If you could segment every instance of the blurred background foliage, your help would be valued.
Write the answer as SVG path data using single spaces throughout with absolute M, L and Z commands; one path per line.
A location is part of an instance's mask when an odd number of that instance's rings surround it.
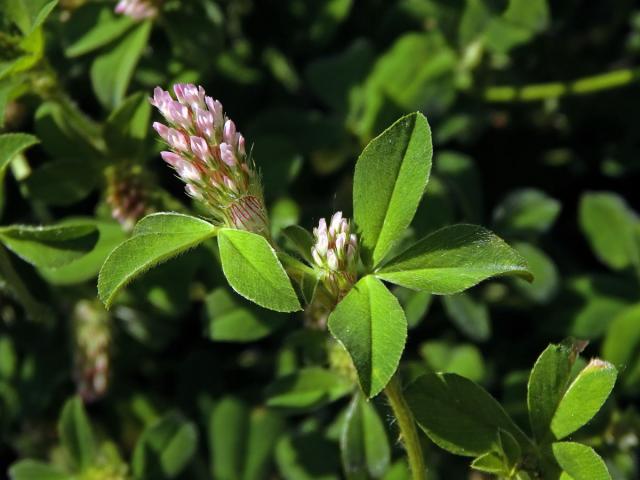
M 405 306 L 412 330 L 402 366 L 409 376 L 426 369 L 459 373 L 487 387 L 527 430 L 525 393 L 528 368 L 548 343 L 570 336 L 591 340 L 586 355 L 603 357 L 618 366 L 621 375 L 613 396 L 595 420 L 576 435 L 603 455 L 615 480 L 639 478 L 640 301 L 640 138 L 635 118 L 640 97 L 636 82 L 640 53 L 640 6 L 634 1 L 538 0 L 165 0 L 159 18 L 138 22 L 113 13 L 114 2 L 79 0 L 2 0 L 0 7 L 0 107 L 3 131 L 33 134 L 37 139 L 0 136 L 0 224 L 51 224 L 83 219 L 95 225 L 101 235 L 90 254 L 60 268 L 32 267 L 9 231 L 1 230 L 0 263 L 0 472 L 19 458 L 38 458 L 82 479 L 142 478 L 147 479 L 343 479 L 339 443 L 357 442 L 378 460 L 362 478 L 408 479 L 395 429 L 383 401 L 348 400 L 344 357 L 325 345 L 325 336 L 306 327 L 301 317 L 272 313 L 248 304 L 225 286 L 213 248 L 209 244 L 155 269 L 133 285 L 109 314 L 95 301 L 95 277 L 106 256 L 142 214 L 160 210 L 196 211 L 158 155 L 161 146 L 149 136 L 151 113 L 147 98 L 154 86 L 193 81 L 221 100 L 247 139 L 262 174 L 276 238 L 284 227 L 297 223 L 309 228 L 336 209 L 349 213 L 353 164 L 364 145 L 403 113 L 420 110 L 429 118 L 434 134 L 434 172 L 406 242 L 450 223 L 470 222 L 489 226 L 526 256 L 537 278 L 531 285 L 517 279 L 486 283 L 467 293 L 443 299 L 402 289 L 395 292 Z M 424 438 L 432 478 L 471 478 L 467 461 L 439 451 Z M 72 478 L 69 473 L 36 473 L 29 478 Z M 344 427 L 347 418 L 361 423 L 359 435 Z

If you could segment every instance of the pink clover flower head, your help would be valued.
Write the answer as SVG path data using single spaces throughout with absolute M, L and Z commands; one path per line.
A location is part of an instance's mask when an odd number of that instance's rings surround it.
M 178 176 L 186 185 L 186 191 L 188 195 L 205 203 L 218 223 L 225 226 L 242 229 L 269 236 L 268 220 L 259 178 L 252 160 L 246 153 L 245 139 L 237 130 L 235 123 L 226 117 L 221 102 L 207 95 L 203 87 L 190 84 L 177 84 L 172 87 L 175 96 L 159 87 L 155 88 L 150 103 L 158 109 L 167 123 L 154 122 L 153 127 L 169 148 L 161 153 L 163 160 L 175 170 Z
M 115 13 L 127 16 L 136 21 L 141 21 L 157 17 L 159 12 L 157 0 L 119 0 L 115 8 L 114 9 Z
M 350 221 L 343 217 L 341 212 L 336 212 L 328 223 L 324 218 L 320 220 L 318 226 L 313 229 L 314 243 L 311 253 L 316 269 L 320 270 L 323 282 L 328 289 L 339 297 L 343 296 L 351 287 L 355 283 L 357 275 L 358 251 L 358 242 L 357 235 L 351 232 L 351 226 Z

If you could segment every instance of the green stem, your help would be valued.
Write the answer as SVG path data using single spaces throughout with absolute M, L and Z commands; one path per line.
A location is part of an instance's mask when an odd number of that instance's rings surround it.
M 396 373 L 384 390 L 388 399 L 394 415 L 397 420 L 402 440 L 406 451 L 413 480 L 426 480 L 426 468 L 416 425 L 413 415 L 403 395 L 398 373 Z
M 483 98 L 490 102 L 525 102 L 559 98 L 564 96 L 588 94 L 621 87 L 636 81 L 640 78 L 640 68 L 635 69 L 623 69 L 581 78 L 567 82 L 556 82 L 526 85 L 521 87 L 513 86 L 495 86 L 486 88 L 482 93 Z

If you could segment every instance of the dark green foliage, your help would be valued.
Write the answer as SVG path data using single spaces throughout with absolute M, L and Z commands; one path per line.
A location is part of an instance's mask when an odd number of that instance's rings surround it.
M 640 428 L 640 215 L 637 109 L 639 102 L 640 8 L 633 2 L 552 2 L 548 0 L 152 0 L 160 15 L 139 21 L 113 12 L 117 0 L 0 0 L 0 465 L 11 480 L 312 480 L 423 479 L 409 450 L 421 444 L 429 479 L 470 478 L 471 471 L 516 480 L 631 480 L 640 478 L 637 450 Z M 188 197 L 158 153 L 166 147 L 150 125 L 161 118 L 149 102 L 155 86 L 168 90 L 176 83 L 195 83 L 221 102 L 246 139 L 246 149 L 261 179 L 269 228 L 254 233 L 217 224 L 205 205 Z M 357 277 L 347 290 L 333 295 L 312 254 L 314 226 L 341 210 L 359 239 Z M 398 402 L 407 404 L 404 418 L 397 413 Z

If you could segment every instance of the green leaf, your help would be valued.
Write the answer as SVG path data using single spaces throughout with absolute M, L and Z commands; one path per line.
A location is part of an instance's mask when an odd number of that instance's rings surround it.
M 281 408 L 293 412 L 302 412 L 316 409 L 321 406 L 332 402 L 348 394 L 353 388 L 352 383 L 346 378 L 334 372 L 317 367 L 308 367 L 278 379 L 269 386 L 266 391 L 267 401 L 267 406 Z
M 27 459 L 25 460 L 21 460 L 11 466 L 8 472 L 10 480 L 73 480 L 72 476 L 58 470 L 54 467 L 44 463 L 34 460 Z
M 16 24 L 25 36 L 27 36 L 44 23 L 45 20 L 58 3 L 58 0 L 11 0 L 2 8 L 6 8 L 9 16 Z
M 637 299 L 637 288 L 624 277 L 607 274 L 592 274 L 573 277 L 564 280 L 565 295 L 561 297 L 564 301 L 564 308 L 558 312 L 559 319 L 570 319 L 571 323 L 570 332 L 573 336 L 580 338 L 595 339 L 603 335 L 615 317 L 626 308 L 632 305 Z
M 479 456 L 494 450 L 499 441 L 498 436 L 500 429 L 510 433 L 520 445 L 527 446 L 527 438 L 509 417 L 497 401 L 482 388 L 470 380 L 454 374 L 436 374 L 430 373 L 420 377 L 407 387 L 405 396 L 417 422 L 433 442 L 442 448 L 452 453 L 465 456 Z
M 538 33 L 547 28 L 550 15 L 547 0 L 509 0 L 509 5 L 501 16 L 493 18 L 488 24 L 483 36 L 484 42 L 488 49 L 499 54 L 505 54 L 511 49 L 528 42 Z
M 4 247 L 0 244 L 0 288 L 4 294 L 8 295 L 16 301 L 23 307 L 28 318 L 37 321 L 48 321 L 52 319 L 53 313 L 49 307 L 43 303 L 35 296 L 33 291 L 24 281 L 22 277 L 15 269 L 12 260 Z
M 513 278 L 514 287 L 526 298 L 538 304 L 544 304 L 549 302 L 556 294 L 558 290 L 560 282 L 559 273 L 555 264 L 547 254 L 532 244 L 519 242 L 512 245 L 525 259 L 534 278 L 533 282 L 527 282 L 520 278 Z
M 501 239 L 482 227 L 462 224 L 443 228 L 427 236 L 384 265 L 375 275 L 380 278 L 405 287 L 444 295 L 457 293 L 469 288 L 488 278 L 499 275 L 517 275 L 531 281 L 532 276 L 524 259 Z
M 171 479 L 179 475 L 191 461 L 196 452 L 198 439 L 198 434 L 195 424 L 185 419 L 178 412 L 170 412 L 144 430 L 135 447 L 132 462 L 132 469 L 136 479 L 149 480 Z
M 418 110 L 428 112 L 438 113 L 450 106 L 456 95 L 454 74 L 458 59 L 455 51 L 438 28 L 424 33 L 411 32 L 400 35 L 390 48 L 377 58 L 376 62 L 357 97 L 350 110 L 350 117 L 354 117 L 354 128 L 361 137 L 368 139 L 405 112 Z
M 42 104 L 37 110 L 35 116 L 35 130 L 42 143 L 42 148 L 53 157 L 66 160 L 75 159 L 91 164 L 91 168 L 95 167 L 96 160 L 102 160 L 99 150 L 103 148 L 100 127 L 74 108 L 50 101 Z
M 439 373 L 454 373 L 469 379 L 475 382 L 481 382 L 486 375 L 486 370 L 483 358 L 479 350 L 474 345 L 468 344 L 455 345 L 444 341 L 431 341 L 425 343 L 420 346 L 420 354 L 432 371 Z
M 586 424 L 599 411 L 614 387 L 617 375 L 617 371 L 613 365 L 599 359 L 592 359 L 588 365 L 582 370 L 569 386 L 560 401 L 551 422 L 551 430 L 557 440 L 564 438 Z
M 626 390 L 637 393 L 640 389 L 640 303 L 625 309 L 616 316 L 612 322 L 607 332 L 602 348 L 602 355 L 604 359 L 612 363 L 623 372 L 622 382 Z
M 473 340 L 478 341 L 485 341 L 489 339 L 491 335 L 491 326 L 488 307 L 483 303 L 476 300 L 470 295 L 466 293 L 462 293 L 454 295 L 442 297 L 446 313 L 460 331 Z
M 284 317 L 265 310 L 259 309 L 230 292 L 224 288 L 218 288 L 205 297 L 205 310 L 207 321 L 207 336 L 211 339 L 216 341 L 239 342 L 248 342 L 257 340 L 270 334 L 282 325 Z
M 597 192 L 583 194 L 580 202 L 579 215 L 580 225 L 595 255 L 604 263 L 614 269 L 623 269 L 632 265 L 640 265 L 639 243 L 635 240 L 634 227 L 637 219 L 624 200 L 615 193 L 603 192 Z
M 83 55 L 102 47 L 113 41 L 121 36 L 135 25 L 136 21 L 125 15 L 115 15 L 110 8 L 103 8 L 100 12 L 94 24 L 88 29 L 82 32 L 81 36 L 74 40 L 72 44 L 65 48 L 65 55 L 72 58 Z
M 374 48 L 367 39 L 357 39 L 348 47 L 336 55 L 321 58 L 310 63 L 305 72 L 308 86 L 317 97 L 329 107 L 336 111 L 344 113 L 348 107 L 354 90 L 363 80 L 368 72 L 374 59 Z M 335 75 L 335 71 L 340 71 L 342 75 Z
M 243 468 L 246 443 L 249 430 L 249 410 L 246 404 L 237 398 L 228 396 L 221 399 L 210 412 L 208 428 L 209 438 L 209 446 L 211 453 L 211 474 L 213 478 L 221 480 L 231 480 L 240 479 Z
M 414 113 L 401 118 L 368 144 L 361 154 L 355 167 L 353 200 L 354 216 L 360 235 L 360 239 L 366 261 L 369 265 L 376 266 L 411 222 L 415 213 L 427 183 L 431 167 L 432 146 L 430 129 L 425 117 L 419 113 Z
M 307 230 L 297 225 L 292 225 L 283 229 L 282 233 L 291 249 L 301 256 L 305 260 L 310 264 L 313 264 L 313 259 L 311 255 L 311 251 L 314 244 L 314 239 L 312 234 Z
M 348 409 L 342 431 L 340 440 L 343 468 L 347 479 L 378 478 L 382 476 L 388 468 L 390 460 L 390 449 L 384 424 L 371 402 L 366 402 L 360 394 L 356 394 L 353 399 Z
M 485 454 L 475 459 L 472 463 L 472 468 L 485 472 L 495 474 L 501 477 L 513 477 L 513 472 L 516 471 L 516 467 L 521 460 L 522 451 L 520 446 L 513 436 L 504 430 L 499 430 L 496 450 Z
M 93 88 L 98 99 L 105 108 L 111 110 L 120 104 L 124 97 L 136 66 L 147 44 L 152 25 L 151 21 L 144 21 L 129 33 L 111 49 L 97 57 L 92 64 L 90 73 Z
M 208 428 L 211 457 L 210 468 L 212 477 L 218 480 L 258 480 L 266 478 L 275 444 L 283 429 L 282 418 L 273 412 L 262 408 L 250 411 L 244 402 L 234 397 L 223 397 L 210 412 Z
M 548 231 L 556 220 L 561 210 L 561 203 L 541 191 L 531 188 L 516 191 L 509 194 L 495 210 L 493 215 L 496 231 L 506 236 L 521 236 L 526 238 L 539 235 Z
M 552 344 L 548 346 L 538 358 L 532 369 L 529 379 L 527 400 L 531 427 L 535 438 L 541 442 L 549 435 L 551 422 L 562 396 L 566 390 L 572 367 L 580 352 L 586 344 L 578 342 L 566 342 L 558 345 Z
M 611 477 L 603 460 L 591 447 L 577 443 L 571 442 L 559 442 L 552 445 L 553 456 L 563 470 L 569 477 L 561 476 L 561 480 L 611 480 Z
M 476 458 L 471 464 L 471 468 L 484 472 L 498 475 L 503 474 L 507 471 L 505 467 L 503 458 L 496 452 L 491 451 Z
M 96 455 L 96 449 L 95 440 L 92 429 L 83 406 L 82 400 L 78 397 L 74 397 L 67 401 L 62 411 L 58 426 L 59 434 L 63 445 L 69 453 L 70 457 L 74 464 L 80 471 L 84 471 L 92 465 Z
M 291 226 L 295 226 L 300 220 L 300 206 L 293 200 L 286 197 L 282 197 L 272 203 L 271 207 L 269 210 L 269 216 L 271 228 L 271 233 L 272 237 L 277 238 L 283 229 Z
M 11 337 L 4 335 L 0 336 L 0 379 L 8 380 L 12 378 L 16 372 L 17 359 L 14 345 Z
M 104 127 L 104 135 L 105 141 L 112 155 L 121 158 L 135 158 L 141 154 L 143 149 L 145 140 L 149 130 L 149 121 L 151 113 L 151 105 L 146 94 L 141 92 L 132 95 L 122 102 L 122 103 L 108 118 Z
M 427 292 L 421 292 L 415 291 L 401 287 L 397 287 L 393 289 L 394 295 L 399 299 L 406 316 L 408 327 L 413 328 L 417 326 L 423 319 L 426 315 L 432 302 L 432 295 Z
M 370 398 L 378 394 L 387 384 L 397 369 L 404 348 L 407 335 L 407 325 L 404 313 L 396 297 L 378 280 L 371 276 L 366 276 L 357 283 L 329 316 L 328 326 L 331 333 L 347 350 L 357 370 L 360 384 L 366 396 Z
M 338 455 L 338 449 L 335 442 L 331 441 L 319 432 L 312 431 L 295 434 L 289 434 L 281 438 L 276 447 L 275 455 L 280 475 L 284 480 L 340 480 L 339 470 L 340 462 Z
M 255 410 L 251 413 L 249 435 L 247 442 L 247 450 L 245 458 L 243 480 L 261 480 L 268 477 L 272 461 L 273 453 L 277 440 L 284 429 L 284 423 L 281 417 L 273 412 L 262 408 Z
M 87 158 L 73 158 L 62 160 L 56 160 L 46 163 L 34 170 L 24 182 L 29 192 L 29 196 L 48 205 L 57 206 L 68 206 L 83 200 L 96 189 L 103 178 L 103 173 L 98 162 L 87 162 Z
M 15 156 L 27 148 L 40 142 L 35 136 L 21 133 L 0 134 L 0 170 L 4 169 Z
M 0 227 L 0 241 L 14 253 L 27 262 L 37 267 L 56 268 L 66 265 L 82 257 L 91 251 L 95 246 L 99 236 L 96 227 L 89 223 L 80 222 L 76 223 L 62 224 L 52 226 L 35 226 L 17 225 Z
M 521 461 L 522 455 L 522 449 L 520 445 L 512 435 L 506 431 L 500 429 L 499 434 L 499 439 L 500 449 L 505 460 L 505 464 L 508 466 L 510 471 Z
M 232 288 L 240 295 L 259 305 L 272 310 L 283 312 L 292 312 L 302 309 L 290 281 L 275 252 L 264 237 L 250 232 L 225 228 L 220 230 L 218 241 L 223 271 Z
M 98 280 L 98 296 L 109 309 L 116 295 L 129 283 L 148 269 L 189 249 L 216 235 L 218 228 L 203 220 L 190 216 L 174 213 L 156 213 L 143 218 L 135 227 L 132 238 L 125 241 L 112 251 L 101 268 Z
M 126 236 L 119 223 L 112 221 L 92 221 L 99 233 L 99 238 L 92 251 L 80 258 L 68 264 L 54 269 L 48 268 L 43 268 L 39 269 L 40 274 L 52 285 L 71 285 L 80 283 L 95 278 L 98 274 L 102 265 L 109 254 L 116 246 L 125 240 Z

